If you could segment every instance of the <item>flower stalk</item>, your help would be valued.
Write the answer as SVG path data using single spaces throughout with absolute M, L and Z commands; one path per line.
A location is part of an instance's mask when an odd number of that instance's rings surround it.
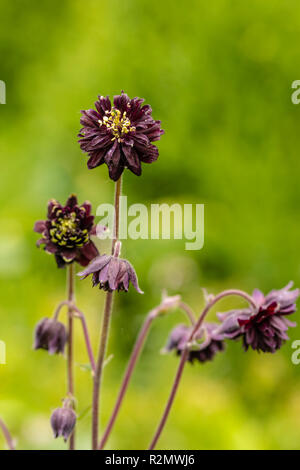
M 16 450 L 15 447 L 15 445 L 12 437 L 7 427 L 2 419 L 0 419 L 0 429 L 1 429 L 6 442 L 9 449 L 12 450 Z
M 78 318 L 81 320 L 83 332 L 85 340 L 87 352 L 89 357 L 89 358 L 93 376 L 94 375 L 96 367 L 94 356 L 91 344 L 86 321 L 84 314 L 74 305 L 72 307 L 73 315 L 73 316 Z
M 244 292 L 239 290 L 231 289 L 222 292 L 210 300 L 209 301 L 202 312 L 191 333 L 188 341 L 185 348 L 181 354 L 180 361 L 166 406 L 156 431 L 148 449 L 149 451 L 154 449 L 166 423 L 168 417 L 181 379 L 188 356 L 189 350 L 189 344 L 193 339 L 201 326 L 206 316 L 212 307 L 220 300 L 225 297 L 234 295 L 239 296 L 243 298 L 248 301 L 255 311 L 257 307 L 256 304 L 251 296 Z
M 73 314 L 71 305 L 69 305 L 68 310 L 68 338 L 67 361 L 67 394 L 70 398 L 74 396 L 74 369 L 73 346 Z M 74 302 L 74 276 L 75 270 L 74 265 L 72 262 L 67 268 L 67 297 L 70 304 Z M 69 441 L 69 450 L 75 450 L 75 429 L 71 435 Z
M 126 369 L 114 408 L 99 445 L 99 450 L 102 450 L 105 446 L 113 427 L 121 406 L 133 372 L 138 359 L 140 355 L 151 326 L 154 319 L 161 315 L 162 312 L 166 312 L 170 309 L 178 305 L 186 314 L 192 325 L 195 323 L 195 317 L 191 309 L 188 305 L 181 301 L 179 296 L 173 297 L 165 297 L 159 305 L 149 312 L 142 326 L 134 347 Z
M 103 367 L 108 339 L 111 314 L 113 302 L 113 292 L 107 291 L 106 296 L 103 317 L 101 334 L 98 353 L 95 370 L 93 388 L 92 411 L 92 449 L 96 450 L 98 446 L 99 403 Z M 114 205 L 115 209 L 114 222 L 114 228 L 111 252 L 113 256 L 115 245 L 119 236 L 120 214 L 120 201 L 122 182 L 121 176 L 115 184 L 115 196 Z

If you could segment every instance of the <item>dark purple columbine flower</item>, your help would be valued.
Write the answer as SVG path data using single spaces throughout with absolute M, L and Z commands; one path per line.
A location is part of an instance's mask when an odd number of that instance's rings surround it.
M 136 273 L 132 265 L 126 260 L 110 255 L 102 255 L 94 259 L 87 268 L 78 274 L 83 279 L 93 273 L 92 283 L 93 281 L 93 286 L 98 285 L 100 289 L 107 291 L 128 291 L 130 281 L 137 291 L 142 294 L 143 292 L 140 290 Z
M 35 336 L 34 349 L 44 349 L 49 351 L 49 354 L 62 353 L 64 352 L 65 345 L 67 341 L 67 333 L 64 324 L 54 319 L 44 318 L 37 325 L 35 332 Z
M 216 333 L 228 338 L 237 338 L 242 337 L 244 349 L 246 350 L 250 347 L 254 350 L 273 353 L 281 347 L 285 340 L 289 339 L 286 333 L 289 327 L 295 327 L 297 324 L 290 321 L 285 317 L 296 311 L 296 301 L 300 293 L 299 289 L 290 290 L 294 284 L 291 282 L 286 286 L 279 290 L 273 290 L 266 296 L 256 288 L 253 293 L 253 298 L 257 305 L 257 310 L 254 312 L 252 308 L 238 310 L 234 310 L 217 315 L 222 322 Z
M 99 96 L 95 104 L 96 110 L 90 109 L 82 112 L 82 116 L 80 122 L 82 126 L 78 135 L 81 149 L 89 155 L 88 168 L 91 169 L 106 163 L 109 170 L 109 175 L 112 180 L 117 181 L 126 167 L 138 176 L 142 173 L 141 162 L 151 163 L 157 160 L 159 151 L 151 142 L 158 141 L 164 132 L 160 126 L 161 122 L 153 119 L 151 115 L 153 109 L 148 105 L 142 105 L 144 100 L 136 97 L 131 99 L 123 91 L 120 95 L 114 96 L 113 105 L 108 97 Z
M 62 408 L 58 408 L 54 410 L 51 416 L 50 420 L 54 435 L 55 439 L 56 437 L 63 436 L 65 443 L 69 437 L 72 433 L 76 423 L 76 415 L 73 409 L 69 407 L 64 407 Z
M 49 201 L 47 220 L 43 221 L 36 221 L 34 228 L 35 231 L 42 234 L 42 238 L 37 242 L 37 246 L 44 244 L 45 251 L 49 253 L 54 254 L 58 267 L 62 267 L 75 261 L 83 266 L 87 266 L 89 262 L 99 254 L 97 248 L 91 240 L 90 236 L 96 233 L 93 225 L 94 217 L 91 213 L 91 205 L 88 201 L 79 206 L 75 195 L 71 195 L 68 199 L 64 207 L 54 199 Z
M 220 338 L 220 334 L 216 339 L 214 332 L 216 330 L 217 324 L 211 323 L 204 323 L 197 333 L 189 348 L 188 358 L 187 360 L 192 363 L 198 361 L 203 363 L 214 358 L 216 353 L 225 349 L 224 341 Z M 181 355 L 188 342 L 193 328 L 182 324 L 180 324 L 172 330 L 166 346 L 164 350 L 168 352 L 176 350 L 177 355 Z

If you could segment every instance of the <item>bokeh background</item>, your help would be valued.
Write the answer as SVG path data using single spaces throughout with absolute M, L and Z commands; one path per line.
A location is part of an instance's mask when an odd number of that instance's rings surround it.
M 152 105 L 155 119 L 161 119 L 166 133 L 159 144 L 160 158 L 155 164 L 145 165 L 141 178 L 125 172 L 124 191 L 130 203 L 205 203 L 205 245 L 201 251 L 185 251 L 184 241 L 148 240 L 126 241 L 122 252 L 136 267 L 145 296 L 140 296 L 134 291 L 117 296 L 108 353 L 114 355 L 105 370 L 101 420 L 104 424 L 109 416 L 133 343 L 147 311 L 159 302 L 163 287 L 171 294 L 180 293 L 198 314 L 204 304 L 202 286 L 214 293 L 231 286 L 251 292 L 256 286 L 267 292 L 273 288 L 281 288 L 291 279 L 300 284 L 299 242 L 300 108 L 291 102 L 291 83 L 300 77 L 299 47 L 300 7 L 298 1 L 222 0 L 211 2 L 192 0 L 188 2 L 133 0 L 121 1 L 71 0 L 20 1 L 2 0 L 0 4 L 0 78 L 7 84 L 7 104 L 0 106 L 0 148 L 2 159 L 0 178 L 0 327 L 0 337 L 7 345 L 7 365 L 0 365 L 0 412 L 21 449 L 64 449 L 64 442 L 52 438 L 49 420 L 50 412 L 60 404 L 65 392 L 65 360 L 62 356 L 50 357 L 43 351 L 32 351 L 33 328 L 42 316 L 51 316 L 56 304 L 65 297 L 65 271 L 56 269 L 53 258 L 35 247 L 37 236 L 32 230 L 34 221 L 45 216 L 47 200 L 54 197 L 63 202 L 71 192 L 76 192 L 80 201 L 89 199 L 95 207 L 113 199 L 113 184 L 108 178 L 106 166 L 88 172 L 85 158 L 76 142 L 81 109 L 91 108 L 98 94 L 117 94 L 123 89 L 131 96 L 142 96 Z M 187 366 L 176 401 L 158 447 L 164 449 L 293 449 L 300 448 L 300 367 L 291 363 L 292 339 L 300 339 L 299 327 L 291 330 L 291 340 L 275 355 L 243 352 L 240 343 L 232 343 L 211 364 Z M 177 357 L 160 355 L 170 329 L 183 318 L 179 311 L 155 322 L 108 446 L 117 449 L 141 449 L 147 446 L 164 406 L 178 363 Z M 76 393 L 80 418 L 77 434 L 78 448 L 87 449 L 90 444 L 90 425 L 91 381 L 89 373 L 79 365 L 87 362 L 79 323 L 76 328 Z M 86 281 L 77 283 L 77 303 L 87 314 L 93 345 L 96 349 L 104 295 Z M 222 309 L 242 305 L 238 299 L 223 302 Z M 0 434 L 0 448 L 6 447 Z

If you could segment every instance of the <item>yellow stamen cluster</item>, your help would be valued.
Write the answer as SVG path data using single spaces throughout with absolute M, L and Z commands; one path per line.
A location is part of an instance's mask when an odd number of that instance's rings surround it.
M 89 240 L 89 234 L 87 229 L 79 230 L 76 221 L 76 213 L 72 212 L 69 217 L 64 218 L 60 216 L 56 221 L 52 221 L 52 228 L 50 229 L 51 241 L 56 244 L 63 247 L 72 248 L 75 246 L 80 247 L 87 243 Z
M 98 120 L 100 126 L 104 125 L 112 132 L 113 136 L 112 141 L 117 139 L 119 143 L 122 141 L 122 137 L 126 134 L 132 131 L 134 131 L 137 129 L 133 126 L 131 126 L 131 123 L 127 116 L 126 111 L 124 111 L 122 115 L 120 110 L 114 108 L 110 111 L 106 110 L 103 120 Z

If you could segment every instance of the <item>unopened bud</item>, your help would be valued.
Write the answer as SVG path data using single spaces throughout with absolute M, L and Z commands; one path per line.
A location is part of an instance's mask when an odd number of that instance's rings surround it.
M 67 334 L 66 329 L 63 323 L 59 322 L 54 319 L 44 318 L 38 324 L 35 331 L 35 336 L 34 349 L 43 349 L 48 350 L 50 354 L 59 353 L 63 353 L 64 349 L 67 339 Z
M 76 423 L 76 415 L 73 409 L 69 407 L 64 407 L 62 408 L 58 408 L 54 410 L 52 414 L 50 420 L 55 439 L 56 437 L 63 436 L 65 443 L 69 437 L 72 433 Z

